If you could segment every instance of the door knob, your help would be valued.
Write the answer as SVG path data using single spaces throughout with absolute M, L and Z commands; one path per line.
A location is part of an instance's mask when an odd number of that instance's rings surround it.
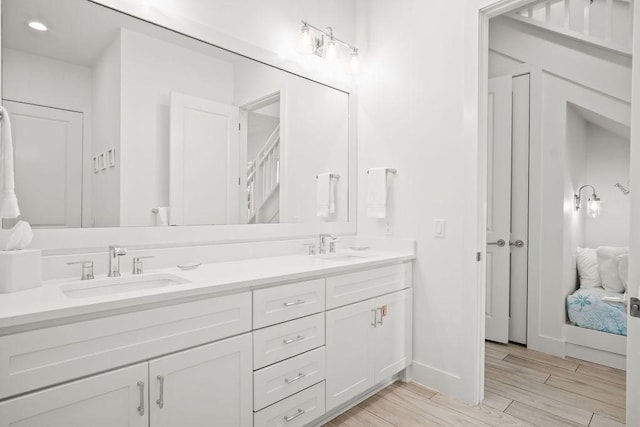
M 524 242 L 521 240 L 517 240 L 514 242 L 509 242 L 509 243 L 510 246 L 514 246 L 518 248 L 520 248 L 524 247 Z
M 506 241 L 504 239 L 500 239 L 495 242 L 490 242 L 486 244 L 489 245 L 495 245 L 499 247 L 503 247 L 506 245 Z

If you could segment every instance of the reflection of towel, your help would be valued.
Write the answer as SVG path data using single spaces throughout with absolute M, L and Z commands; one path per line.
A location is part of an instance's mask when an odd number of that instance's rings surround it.
M 156 226 L 168 226 L 169 224 L 169 207 L 158 207 L 157 210 L 158 210 L 156 214 Z
M 367 194 L 366 215 L 370 218 L 386 218 L 386 208 L 387 194 L 386 181 L 387 179 L 386 168 L 373 168 L 369 170 Z
M 328 218 L 330 214 L 335 213 L 335 198 L 332 179 L 330 173 L 323 173 L 318 175 L 317 180 L 317 216 L 319 217 Z
M 0 149 L 0 218 L 10 219 L 17 218 L 20 214 L 17 199 L 15 192 L 13 148 L 12 135 L 10 120 L 8 112 L 5 108 L 0 107 L 0 112 L 2 115 L 2 139 Z

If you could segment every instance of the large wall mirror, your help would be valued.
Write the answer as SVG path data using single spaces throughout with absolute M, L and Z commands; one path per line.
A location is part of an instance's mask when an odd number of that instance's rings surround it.
M 86 0 L 2 0 L 2 102 L 10 114 L 14 131 L 16 188 L 24 219 L 40 228 L 77 228 L 141 226 L 349 222 L 349 93 L 236 54 Z M 328 172 L 339 178 L 330 181 L 336 209 L 327 217 L 318 217 L 317 176 Z M 31 28 L 37 21 L 48 28 Z

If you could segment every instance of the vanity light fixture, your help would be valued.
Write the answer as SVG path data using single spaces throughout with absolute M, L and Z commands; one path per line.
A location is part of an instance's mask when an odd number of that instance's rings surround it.
M 34 21 L 28 21 L 27 24 L 30 28 L 37 31 L 44 32 L 48 30 L 48 27 L 43 23 L 42 22 L 33 20 Z
M 600 199 L 597 195 L 594 187 L 590 185 L 582 185 L 576 194 L 574 194 L 575 208 L 576 211 L 579 211 L 581 204 L 581 191 L 586 187 L 590 187 L 592 191 L 592 195 L 587 201 L 587 214 L 593 218 L 597 218 L 599 214 L 600 210 Z
M 304 53 L 314 54 L 325 59 L 328 62 L 335 62 L 340 56 L 340 47 L 346 48 L 350 53 L 350 65 L 352 72 L 357 73 L 359 66 L 359 59 L 358 48 L 339 39 L 334 36 L 332 27 L 328 27 L 324 30 L 314 26 L 303 20 L 300 31 L 300 50 Z

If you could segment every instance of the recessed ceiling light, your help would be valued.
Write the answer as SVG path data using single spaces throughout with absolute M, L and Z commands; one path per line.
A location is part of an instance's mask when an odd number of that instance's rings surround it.
M 48 28 L 44 23 L 37 21 L 30 21 L 27 23 L 29 27 L 35 30 L 43 32 L 48 30 Z

